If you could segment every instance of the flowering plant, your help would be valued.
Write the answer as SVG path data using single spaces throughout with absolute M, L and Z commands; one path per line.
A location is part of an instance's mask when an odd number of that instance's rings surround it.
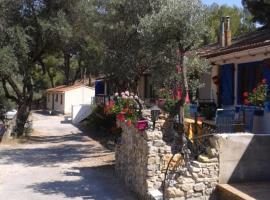
M 120 93 L 122 94 L 116 93 L 115 92 L 114 100 L 109 103 L 105 108 L 104 111 L 110 114 L 111 114 L 115 115 L 118 120 L 122 122 L 126 122 L 127 127 L 132 125 L 132 123 L 135 123 L 140 115 L 140 108 L 138 104 L 139 103 L 138 96 L 133 93 L 131 93 L 128 91 L 125 92 Z
M 244 100 L 244 104 L 246 105 L 250 105 L 250 104 L 258 106 L 263 106 L 265 101 L 266 101 L 268 88 L 267 81 L 268 80 L 264 79 L 257 85 L 257 87 L 253 89 L 253 91 L 249 93 L 250 92 L 244 92 L 243 94 Z

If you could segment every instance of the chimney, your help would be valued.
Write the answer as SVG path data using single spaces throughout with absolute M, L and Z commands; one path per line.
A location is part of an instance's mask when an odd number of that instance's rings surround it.
M 220 45 L 221 47 L 225 47 L 225 17 L 221 17 L 220 32 L 219 41 L 220 39 Z
M 232 38 L 231 27 L 230 16 L 226 16 L 225 31 L 225 46 L 230 46 L 232 43 Z

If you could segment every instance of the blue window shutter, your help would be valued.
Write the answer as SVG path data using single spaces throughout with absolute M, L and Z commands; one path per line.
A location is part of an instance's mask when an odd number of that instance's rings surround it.
M 97 80 L 95 83 L 95 95 L 105 94 L 103 93 L 105 93 L 105 89 L 104 82 L 101 80 Z
M 221 105 L 226 105 L 224 106 L 233 105 L 234 103 L 234 65 L 232 64 L 228 64 L 226 65 L 222 65 L 221 68 L 221 80 L 220 91 L 220 95 Z

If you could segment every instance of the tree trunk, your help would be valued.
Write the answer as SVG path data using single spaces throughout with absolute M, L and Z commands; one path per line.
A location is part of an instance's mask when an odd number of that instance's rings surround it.
M 47 69 L 47 73 L 50 80 L 51 86 L 53 89 L 55 87 L 54 80 L 54 78 L 52 74 L 51 73 L 49 68 L 45 68 Z
M 65 79 L 65 83 L 66 85 L 70 85 L 70 56 L 69 54 L 65 52 L 64 55 L 64 69 Z
M 178 61 L 180 68 L 178 71 L 178 72 L 181 77 L 181 82 L 179 86 L 180 86 L 182 92 L 181 99 L 180 98 L 178 105 L 179 103 L 179 116 L 180 130 L 179 130 L 183 135 L 184 133 L 184 109 L 185 101 L 187 93 L 188 87 L 186 73 L 186 69 L 184 65 L 184 52 L 180 47 L 177 58 L 178 56 Z
M 18 106 L 17 116 L 16 123 L 16 127 L 15 132 L 17 137 L 19 137 L 23 136 L 25 129 L 25 125 L 27 122 L 31 109 L 32 99 L 32 95 L 28 96 L 30 97 L 26 97 L 26 100 L 21 102 Z

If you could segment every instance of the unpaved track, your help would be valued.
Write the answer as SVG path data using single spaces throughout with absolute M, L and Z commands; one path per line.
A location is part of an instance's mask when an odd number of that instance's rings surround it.
M 63 116 L 47 116 L 41 113 L 33 113 L 34 125 L 34 133 L 28 142 L 22 144 L 0 145 L 0 200 L 85 200 L 136 200 L 132 193 L 118 180 L 114 173 L 113 164 L 115 154 L 102 147 L 99 143 L 84 135 L 80 129 L 65 121 Z

